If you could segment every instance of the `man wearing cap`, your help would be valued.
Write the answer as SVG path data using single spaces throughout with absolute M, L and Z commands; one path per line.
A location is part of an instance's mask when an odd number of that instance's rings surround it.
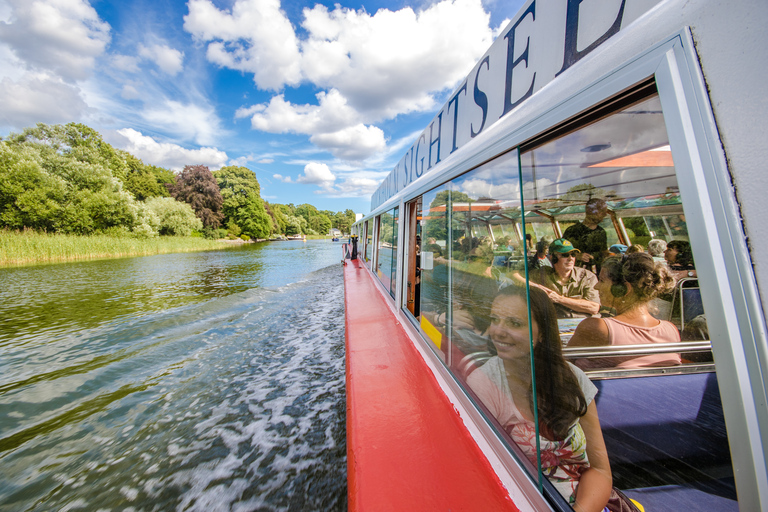
M 576 260 L 580 252 L 570 241 L 563 237 L 552 242 L 549 247 L 549 253 L 553 267 L 542 267 L 532 273 L 529 271 L 531 286 L 537 286 L 546 292 L 555 305 L 559 318 L 585 317 L 597 314 L 600 308 L 599 294 L 595 288 L 598 281 L 594 273 L 586 269 L 575 266 Z
M 585 217 L 583 221 L 568 227 L 563 234 L 563 238 L 570 240 L 580 252 L 578 258 L 580 265 L 589 268 L 594 268 L 597 273 L 608 246 L 607 241 L 607 232 L 598 224 L 607 216 L 608 208 L 606 201 L 601 198 L 590 198 L 585 205 Z

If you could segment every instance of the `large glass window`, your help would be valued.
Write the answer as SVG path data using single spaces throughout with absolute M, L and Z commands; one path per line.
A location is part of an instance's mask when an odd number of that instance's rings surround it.
M 416 314 L 425 336 L 518 458 L 555 502 L 592 507 L 588 499 L 607 500 L 614 486 L 650 510 L 732 509 L 737 507 L 729 451 L 705 315 L 661 105 L 651 83 L 646 85 L 541 137 L 423 195 L 420 222 L 420 311 Z
M 377 275 L 389 292 L 394 299 L 396 286 L 397 248 L 399 208 L 397 207 L 387 212 L 383 213 L 380 217 L 377 258 Z
M 373 237 L 372 220 L 366 220 L 364 226 L 365 239 L 364 242 L 364 260 L 367 266 L 370 268 L 371 262 L 371 256 L 373 248 L 373 243 L 372 241 Z

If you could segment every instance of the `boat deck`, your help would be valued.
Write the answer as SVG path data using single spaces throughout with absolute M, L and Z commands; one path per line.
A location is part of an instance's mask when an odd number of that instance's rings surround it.
M 412 343 L 371 274 L 360 260 L 348 260 L 344 270 L 346 318 L 347 438 L 349 497 L 348 511 L 357 511 L 494 510 L 517 510 L 509 495 L 420 354 Z

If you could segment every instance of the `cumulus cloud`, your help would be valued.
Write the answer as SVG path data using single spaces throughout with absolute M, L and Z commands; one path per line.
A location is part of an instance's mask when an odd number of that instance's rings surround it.
M 185 104 L 177 101 L 167 100 L 155 107 L 150 107 L 142 113 L 144 119 L 169 131 L 178 134 L 186 140 L 194 140 L 197 144 L 206 145 L 213 144 L 221 132 L 221 123 L 212 107 L 193 104 Z
M 352 107 L 364 114 L 370 120 L 393 117 L 399 114 L 432 109 L 435 105 L 434 93 L 453 86 L 466 74 L 491 43 L 493 35 L 489 25 L 489 14 L 484 11 L 481 0 L 444 0 L 417 12 L 409 8 L 393 11 L 382 9 L 372 15 L 363 10 L 357 11 L 338 6 L 332 11 L 319 4 L 312 9 L 305 9 L 303 26 L 310 36 L 302 43 L 302 65 L 307 79 L 318 86 L 338 89 Z
M 348 177 L 341 183 L 336 186 L 332 195 L 339 197 L 362 197 L 369 196 L 375 192 L 381 182 L 381 179 L 376 179 L 360 177 Z
M 317 93 L 318 105 L 293 105 L 286 101 L 282 95 L 274 96 L 268 104 L 262 104 L 238 110 L 236 117 L 251 117 L 252 128 L 273 133 L 283 133 L 287 132 L 310 135 L 310 141 L 318 147 L 328 151 L 337 158 L 349 161 L 361 161 L 386 148 L 384 132 L 378 127 L 365 125 L 357 121 L 360 117 L 356 111 L 347 105 L 344 97 L 336 90 Z
M 182 170 L 185 165 L 206 165 L 212 170 L 216 170 L 226 165 L 228 158 L 226 153 L 213 147 L 204 147 L 196 149 L 187 149 L 175 144 L 157 142 L 152 137 L 146 136 L 135 130 L 128 128 L 116 131 L 118 135 L 110 141 L 116 146 L 138 157 L 145 163 L 168 168 L 178 171 Z
M 235 0 L 230 11 L 219 10 L 208 0 L 191 0 L 184 28 L 197 39 L 208 43 L 208 59 L 222 66 L 252 73 L 259 88 L 278 90 L 282 87 L 307 81 L 325 90 L 317 94 L 317 104 L 297 104 L 287 101 L 281 93 L 268 102 L 240 109 L 235 117 L 250 117 L 253 129 L 274 133 L 296 133 L 309 135 L 312 143 L 343 160 L 360 161 L 386 149 L 384 132 L 373 124 L 403 114 L 432 110 L 436 107 L 436 96 L 462 79 L 494 39 L 488 16 L 479 0 L 443 0 L 419 11 L 407 7 L 397 11 L 382 9 L 374 14 L 338 6 L 331 10 L 321 4 L 303 11 L 306 37 L 300 42 L 276 0 Z M 275 41 L 280 41 L 279 51 L 274 49 Z M 264 28 L 269 21 L 274 27 Z
M 293 183 L 293 181 L 290 176 L 284 176 L 280 174 L 273 174 L 273 178 L 285 183 Z
M 329 151 L 336 157 L 348 161 L 361 161 L 373 155 L 386 149 L 386 143 L 384 132 L 378 127 L 359 124 L 333 133 L 323 133 L 312 135 L 309 140 L 318 147 Z
M 178 50 L 171 48 L 167 45 L 156 44 L 149 46 L 140 45 L 138 54 L 143 58 L 151 61 L 156 64 L 161 71 L 171 76 L 175 76 L 182 70 L 184 53 Z
M 51 124 L 64 123 L 79 119 L 89 110 L 79 88 L 58 78 L 45 75 L 30 74 L 25 75 L 18 81 L 6 77 L 0 80 L 0 98 L 4 98 L 2 109 L 0 109 L 0 126 L 5 126 L 17 128 L 32 126 L 39 122 Z
M 281 9 L 279 0 L 236 0 L 230 10 L 218 10 L 210 0 L 190 0 L 188 4 L 189 12 L 184 18 L 184 27 L 196 40 L 208 43 L 207 57 L 210 61 L 223 67 L 253 73 L 254 81 L 260 89 L 278 90 L 285 85 L 298 85 L 301 79 L 299 43 L 291 23 Z
M 110 40 L 110 25 L 100 19 L 94 8 L 85 0 L 5 0 L 11 11 L 10 16 L 4 21 L 0 21 L 0 41 L 6 43 L 18 57 L 24 61 L 29 68 L 54 72 L 66 80 L 76 80 L 86 78 L 94 65 L 95 59 L 103 53 Z
M 327 188 L 334 182 L 336 178 L 327 165 L 322 163 L 310 162 L 304 167 L 304 174 L 299 176 L 296 181 L 299 183 L 320 185 L 322 187 Z

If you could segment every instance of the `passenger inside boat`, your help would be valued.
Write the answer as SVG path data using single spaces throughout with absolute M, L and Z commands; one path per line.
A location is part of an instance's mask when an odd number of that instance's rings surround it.
M 586 267 L 596 273 L 599 272 L 600 265 L 608 248 L 606 231 L 600 224 L 606 216 L 608 212 L 607 204 L 605 199 L 595 197 L 588 200 L 585 206 L 585 217 L 582 221 L 572 225 L 563 232 L 563 237 L 571 241 L 575 247 L 581 251 L 578 261 L 580 266 Z
M 548 248 L 552 266 L 543 265 L 532 272 L 529 268 L 530 285 L 539 288 L 545 292 L 555 305 L 559 318 L 587 317 L 597 314 L 600 308 L 600 300 L 596 289 L 597 279 L 594 273 L 587 269 L 576 266 L 576 262 L 582 252 L 575 248 L 570 241 L 563 237 L 552 242 Z M 526 278 L 522 277 L 523 283 Z
M 648 308 L 649 302 L 657 296 L 671 291 L 674 286 L 674 278 L 663 263 L 654 261 L 650 255 L 638 252 L 621 257 L 609 257 L 603 263 L 597 287 L 602 305 L 616 312 L 614 317 L 584 319 L 579 325 L 566 347 L 637 345 L 680 342 L 680 334 L 675 325 L 665 320 L 659 320 L 651 315 Z M 575 364 L 581 368 L 620 368 L 629 369 L 646 367 L 679 365 L 681 361 L 680 353 L 661 353 L 657 354 L 575 360 Z
M 611 496 L 612 482 L 610 467 L 594 401 L 597 389 L 581 370 L 566 362 L 563 358 L 554 305 L 543 291 L 532 287 L 529 294 L 533 342 L 529 341 L 528 311 L 525 287 L 510 285 L 502 289 L 493 302 L 488 334 L 498 352 L 467 379 L 470 387 L 532 463 L 537 464 L 537 445 L 539 445 L 542 470 L 560 493 L 576 510 L 601 512 Z M 531 368 L 531 344 L 533 349 L 537 401 L 534 407 Z M 539 425 L 535 424 L 533 408 L 537 408 Z
M 684 257 L 690 252 L 689 235 L 658 98 L 653 96 L 623 109 L 620 116 L 607 115 L 575 132 L 505 154 L 425 193 L 413 201 L 410 240 L 420 235 L 419 251 L 413 249 L 407 264 L 420 267 L 420 307 L 411 310 L 428 343 L 450 371 L 493 412 L 502 393 L 497 386 L 485 390 L 478 382 L 496 366 L 505 369 L 502 352 L 512 350 L 499 342 L 496 298 L 528 285 L 533 297 L 543 291 L 558 299 L 567 286 L 549 286 L 545 278 L 557 276 L 557 268 L 593 277 L 590 291 L 580 298 L 591 297 L 588 310 L 559 315 L 572 318 L 554 318 L 559 341 L 568 343 L 557 352 L 568 361 L 579 363 L 599 391 L 595 399 L 614 485 L 645 505 L 647 510 L 691 510 L 713 498 L 722 509 L 730 509 L 735 495 L 726 435 L 703 302 L 696 277 L 687 275 L 694 262 Z M 583 225 L 590 216 L 588 205 L 598 205 L 606 211 L 598 225 L 606 234 L 600 278 L 575 264 L 583 252 L 564 235 L 572 225 Z M 531 400 L 524 394 L 525 411 L 519 411 L 521 382 L 507 382 L 516 408 L 525 418 L 548 407 L 548 395 L 539 393 L 544 373 L 535 377 L 537 391 Z M 658 261 L 667 246 L 672 265 L 684 265 L 684 274 L 672 282 L 666 261 Z M 528 449 L 517 433 L 503 429 L 511 452 Z M 544 450 L 540 458 L 544 475 L 559 473 Z M 597 145 L 602 137 L 626 134 L 626 143 Z M 538 250 L 526 262 L 529 233 Z M 550 425 L 543 421 L 541 434 L 550 443 Z M 529 359 L 526 391 L 533 385 Z M 387 257 L 387 247 L 382 247 L 380 260 Z M 665 504 L 659 489 L 670 494 Z M 540 270 L 550 262 L 552 270 Z M 617 256 L 608 255 L 613 245 Z M 534 367 L 539 368 L 534 349 Z M 494 388 L 496 398 L 487 397 Z

